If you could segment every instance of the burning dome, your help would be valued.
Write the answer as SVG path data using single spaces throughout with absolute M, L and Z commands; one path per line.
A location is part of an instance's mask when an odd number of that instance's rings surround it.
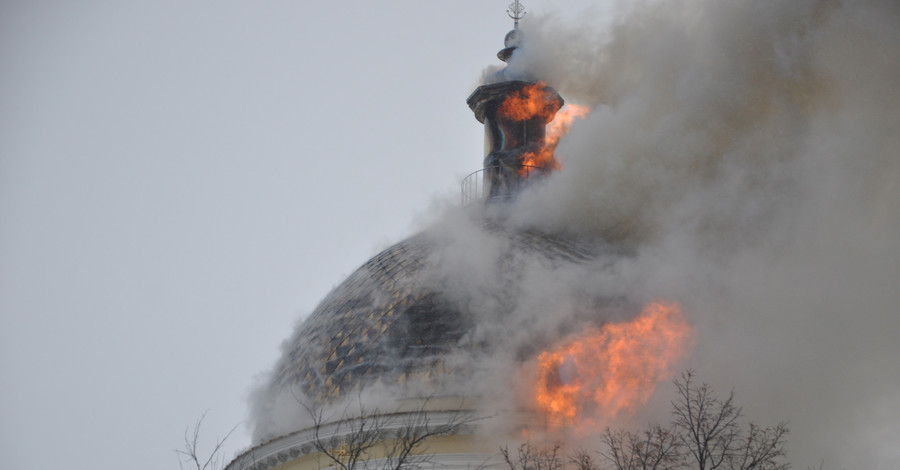
M 550 332 L 530 324 L 528 334 L 518 335 L 513 312 L 542 294 L 533 290 L 535 272 L 548 279 L 563 271 L 569 276 L 584 274 L 605 249 L 600 244 L 523 228 L 507 222 L 508 209 L 514 207 L 522 190 L 559 168 L 553 150 L 573 118 L 588 111 L 564 106 L 563 98 L 545 83 L 508 80 L 479 86 L 466 101 L 478 120 L 485 126 L 486 141 L 483 169 L 468 176 L 462 184 L 463 207 L 456 220 L 413 236 L 386 249 L 362 265 L 329 294 L 283 345 L 282 356 L 255 400 L 255 439 L 259 444 L 228 465 L 229 470 L 246 467 L 263 470 L 288 462 L 291 468 L 322 469 L 318 459 L 325 459 L 326 466 L 351 468 L 341 460 L 352 454 L 367 461 L 390 460 L 403 436 L 416 436 L 407 441 L 442 446 L 440 465 L 462 468 L 481 466 L 496 456 L 489 439 L 477 439 L 465 417 L 479 409 L 481 400 L 505 401 L 510 411 L 531 416 L 498 383 L 516 380 L 514 367 L 499 373 L 483 365 L 498 356 L 511 359 L 514 365 L 537 360 L 540 349 L 588 324 L 601 328 L 611 309 L 599 316 L 591 308 L 587 318 L 568 316 L 569 324 L 546 325 Z M 560 367 L 551 365 L 543 377 L 545 389 L 559 389 Z M 521 40 L 515 29 L 507 38 L 501 59 L 510 59 Z M 346 449 L 362 442 L 382 442 L 383 453 Z M 517 1 L 509 14 L 517 21 L 525 13 Z M 549 396 L 548 407 L 554 407 L 567 396 Z M 363 397 L 384 409 L 364 409 Z M 339 416 L 324 417 L 323 410 L 338 410 Z M 560 297 L 570 298 L 573 293 L 567 286 Z M 359 409 L 347 411 L 355 401 Z M 460 398 L 454 405 L 444 400 Z
M 393 394 L 457 395 L 463 391 L 453 389 L 456 379 L 470 374 L 471 357 L 485 351 L 486 343 L 472 336 L 477 314 L 467 302 L 446 288 L 459 282 L 454 278 L 470 274 L 442 270 L 440 256 L 453 241 L 433 231 L 425 231 L 391 247 L 372 258 L 334 289 L 301 325 L 284 345 L 283 355 L 274 370 L 266 393 L 269 404 L 286 395 L 318 405 L 334 404 L 371 386 L 391 385 Z M 505 227 L 496 210 L 488 217 L 483 205 L 503 206 L 515 200 L 522 189 L 559 167 L 552 154 L 560 136 L 568 126 L 549 126 L 557 115 L 570 118 L 559 93 L 542 82 L 511 80 L 479 86 L 466 100 L 477 120 L 485 126 L 486 143 L 483 169 L 468 176 L 463 183 L 463 206 L 469 206 L 475 229 L 498 241 L 500 248 L 487 255 L 505 265 L 498 276 L 510 279 L 522 278 L 521 267 L 529 263 L 510 260 L 542 259 L 541 263 L 571 262 L 589 257 L 583 244 L 557 237 Z M 525 10 L 517 1 L 509 12 L 517 27 L 507 35 L 501 58 L 507 61 L 522 41 L 517 25 Z M 509 309 L 500 298 L 498 310 Z
M 438 396 L 466 394 L 458 385 L 461 379 L 471 375 L 470 362 L 459 358 L 472 358 L 487 352 L 491 346 L 472 336 L 476 312 L 446 286 L 456 283 L 440 266 L 439 255 L 451 241 L 436 233 L 426 231 L 399 242 L 370 259 L 333 290 L 298 328 L 284 346 L 283 355 L 276 366 L 267 391 L 272 397 L 285 394 L 325 405 L 354 397 L 368 387 L 390 386 L 392 393 L 423 394 Z M 524 267 L 533 261 L 548 264 L 578 263 L 593 258 L 590 248 L 581 242 L 526 230 L 509 230 L 487 218 L 476 223 L 486 236 L 498 240 L 504 251 L 495 255 L 506 262 L 497 267 L 499 276 L 509 279 L 519 278 Z
M 603 446 L 604 429 L 661 419 L 668 398 L 655 393 L 689 354 L 728 386 L 747 384 L 766 420 L 792 407 L 806 426 L 804 460 L 845 456 L 839 462 L 895 462 L 885 406 L 893 403 L 894 380 L 854 372 L 881 356 L 895 322 L 897 263 L 886 253 L 896 253 L 897 136 L 884 123 L 895 122 L 898 95 L 889 82 L 900 62 L 888 60 L 899 39 L 887 7 L 850 2 L 782 2 L 777 5 L 701 0 L 686 16 L 679 5 L 647 5 L 629 10 L 583 44 L 552 20 L 510 37 L 507 69 L 491 68 L 466 102 L 485 129 L 483 167 L 463 180 L 462 208 L 445 210 L 431 228 L 398 243 L 371 258 L 332 291 L 283 344 L 283 355 L 257 390 L 252 406 L 253 446 L 228 465 L 227 470 L 404 470 L 408 468 L 507 468 L 497 449 L 515 449 L 521 441 L 579 443 L 580 435 Z M 552 90 L 556 85 L 568 100 L 592 104 L 596 110 L 556 153 L 557 125 L 572 106 Z M 425 443 L 411 454 L 421 460 L 397 462 L 396 442 L 405 435 Z M 836 340 L 870 346 L 832 353 Z M 831 450 L 836 436 L 860 452 Z M 824 389 L 829 395 L 812 407 L 806 397 Z M 493 419 L 465 423 L 468 413 Z M 869 400 L 856 400 L 861 382 Z M 518 0 L 510 14 L 522 16 Z M 591 238 L 576 241 L 562 232 Z
M 427 377 L 441 372 L 441 357 L 458 346 L 467 329 L 466 321 L 460 312 L 443 299 L 440 292 L 418 281 L 429 268 L 428 256 L 433 243 L 427 235 L 421 234 L 396 244 L 369 260 L 325 298 L 289 341 L 276 371 L 272 387 L 277 388 L 297 385 L 306 396 L 321 402 L 329 401 L 378 382 L 404 382 L 410 375 Z

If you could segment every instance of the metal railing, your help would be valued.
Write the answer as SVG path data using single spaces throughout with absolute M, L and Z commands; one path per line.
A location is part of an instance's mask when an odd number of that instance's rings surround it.
M 508 200 L 514 198 L 522 188 L 546 172 L 545 168 L 527 165 L 521 165 L 516 167 L 494 166 L 481 169 L 471 173 L 464 178 L 461 183 L 461 205 L 465 207 L 475 202 L 484 201 Z

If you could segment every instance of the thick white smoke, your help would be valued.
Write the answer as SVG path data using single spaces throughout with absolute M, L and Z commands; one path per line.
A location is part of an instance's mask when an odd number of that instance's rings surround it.
M 615 17 L 588 18 L 578 24 L 533 15 L 521 24 L 525 42 L 512 57 L 504 77 L 545 81 L 570 102 L 591 106 L 591 116 L 576 122 L 555 153 L 564 168 L 522 195 L 504 216 L 506 225 L 590 242 L 597 258 L 570 263 L 533 253 L 521 253 L 504 230 L 492 231 L 463 211 L 447 210 L 428 229 L 435 241 L 434 266 L 419 282 L 430 282 L 476 318 L 467 344 L 491 343 L 490 355 L 459 358 L 461 364 L 480 364 L 470 382 L 457 386 L 466 394 L 529 393 L 517 386 L 514 371 L 536 351 L 591 321 L 612 320 L 655 298 L 680 302 L 696 332 L 696 347 L 683 368 L 694 367 L 701 378 L 725 393 L 733 387 L 748 417 L 764 425 L 790 421 L 789 459 L 800 468 L 825 462 L 826 468 L 888 468 L 900 460 L 900 365 L 900 190 L 900 4 L 890 1 L 786 0 L 673 0 L 632 2 Z M 263 390 L 257 405 L 257 437 L 297 428 L 296 396 L 282 393 L 283 407 Z M 632 426 L 669 420 L 666 390 L 661 388 Z
M 546 17 L 522 24 L 526 43 L 514 56 L 506 75 L 546 81 L 568 100 L 594 108 L 588 119 L 576 123 L 556 151 L 564 168 L 542 187 L 521 197 L 513 219 L 522 226 L 599 237 L 633 248 L 635 256 L 620 259 L 616 275 L 602 281 L 637 299 L 657 296 L 681 301 L 697 332 L 698 343 L 690 362 L 704 379 L 725 392 L 733 386 L 748 416 L 763 423 L 790 420 L 792 461 L 799 466 L 826 464 L 827 468 L 890 468 L 900 461 L 900 340 L 900 95 L 900 3 L 889 1 L 841 1 L 819 0 L 759 1 L 679 0 L 634 2 L 607 26 L 567 24 Z

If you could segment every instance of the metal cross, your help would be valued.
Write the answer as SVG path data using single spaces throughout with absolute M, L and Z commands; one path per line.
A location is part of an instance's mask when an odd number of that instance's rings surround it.
M 520 19 L 524 17 L 526 13 L 525 8 L 523 4 L 521 4 L 519 0 L 515 0 L 515 2 L 509 5 L 507 12 L 510 18 L 514 19 L 514 26 L 517 30 L 518 24 Z

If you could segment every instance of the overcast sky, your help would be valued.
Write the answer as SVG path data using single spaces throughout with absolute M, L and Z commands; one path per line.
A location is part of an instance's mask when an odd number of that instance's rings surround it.
M 481 165 L 483 131 L 464 103 L 485 66 L 499 64 L 495 55 L 512 23 L 505 15 L 507 0 L 361 2 L 159 0 L 126 2 L 3 0 L 0 9 L 0 468 L 39 469 L 61 464 L 71 468 L 177 469 L 175 453 L 185 428 L 209 408 L 203 436 L 210 440 L 246 419 L 246 396 L 257 375 L 275 363 L 280 343 L 330 289 L 374 253 L 416 230 L 432 204 L 458 200 L 458 180 Z M 564 17 L 600 13 L 604 2 L 529 0 L 530 16 L 557 10 Z M 249 443 L 247 431 L 241 426 L 227 443 L 228 456 Z
M 0 469 L 36 470 L 61 465 L 77 469 L 175 469 L 184 431 L 208 409 L 203 445 L 239 426 L 224 449 L 227 459 L 249 444 L 247 394 L 280 354 L 279 345 L 330 290 L 371 256 L 425 226 L 437 207 L 458 202 L 461 177 L 481 167 L 484 131 L 464 102 L 500 49 L 512 22 L 505 13 L 509 0 L 416 1 L 186 0 L 0 0 Z M 527 0 L 528 22 L 554 12 L 565 21 L 534 29 L 542 39 L 521 50 L 511 68 L 536 67 L 568 100 L 579 92 L 600 106 L 558 148 L 570 158 L 544 194 L 555 203 L 528 212 L 545 218 L 613 225 L 637 213 L 670 229 L 661 268 L 652 247 L 637 261 L 652 281 L 695 300 L 692 314 L 702 338 L 691 360 L 719 372 L 721 390 L 734 386 L 749 411 L 791 420 L 793 449 L 806 448 L 796 466 L 819 465 L 818 455 L 845 454 L 846 459 L 825 468 L 866 468 L 865 462 L 897 462 L 898 357 L 898 180 L 896 122 L 900 8 L 879 0 L 765 2 L 573 0 Z M 693 179 L 692 165 L 723 124 L 734 151 L 722 179 Z M 591 43 L 612 4 L 660 4 L 619 31 L 609 50 Z M 783 211 L 761 228 L 741 225 L 768 205 Z M 727 252 L 733 237 L 751 247 L 730 259 L 709 246 Z M 740 119 L 724 122 L 741 102 L 779 106 L 741 108 Z M 786 176 L 795 192 L 767 192 Z M 755 230 L 727 232 L 709 220 Z M 607 93 L 624 99 L 613 106 L 603 105 Z M 721 258 L 735 263 L 718 279 Z M 718 296 L 716 285 L 743 287 Z M 813 19 L 819 5 L 835 16 Z M 815 118 L 795 116 L 795 104 Z M 657 132 L 641 132 L 644 117 Z M 638 158 L 620 160 L 633 148 Z

